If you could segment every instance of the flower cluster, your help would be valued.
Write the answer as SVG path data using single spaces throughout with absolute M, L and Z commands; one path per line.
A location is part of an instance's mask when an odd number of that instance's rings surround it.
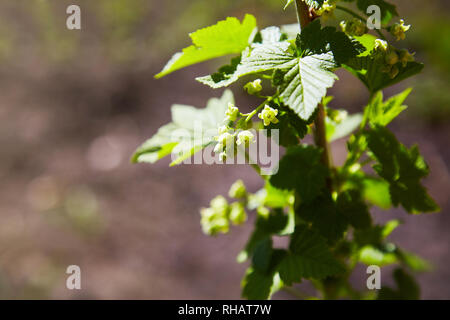
M 222 162 L 233 152 L 234 148 L 234 144 L 238 145 L 242 145 L 246 146 L 254 141 L 254 137 L 253 133 L 248 130 L 235 130 L 227 125 L 223 125 L 218 128 L 218 135 L 214 137 L 217 142 L 214 148 L 214 152 L 219 154 L 219 160 Z M 236 121 L 238 117 L 242 115 L 237 107 L 233 104 L 229 102 L 228 108 L 225 114 L 224 122 L 228 123 Z
M 375 57 L 383 62 L 382 72 L 389 74 L 391 79 L 395 78 L 399 73 L 399 65 L 405 68 L 409 61 L 410 62 L 414 61 L 413 54 L 409 53 L 408 50 L 403 49 L 399 50 L 390 45 L 385 41 L 378 38 L 375 42 L 374 52 L 375 50 Z
M 200 210 L 201 218 L 201 223 L 202 229 L 205 234 L 211 235 L 215 235 L 219 233 L 227 233 L 229 230 L 229 223 L 228 219 L 229 213 L 229 206 L 227 200 L 222 196 L 218 196 L 211 200 L 209 208 L 203 208 Z
M 201 225 L 204 233 L 210 235 L 216 235 L 219 233 L 227 233 L 229 230 L 230 222 L 234 225 L 239 225 L 244 223 L 247 219 L 247 215 L 245 208 L 247 193 L 245 186 L 241 180 L 237 180 L 231 187 L 229 193 L 230 197 L 235 198 L 240 200 L 229 204 L 228 201 L 223 196 L 219 195 L 212 199 L 208 208 L 203 208 L 200 210 L 201 218 Z

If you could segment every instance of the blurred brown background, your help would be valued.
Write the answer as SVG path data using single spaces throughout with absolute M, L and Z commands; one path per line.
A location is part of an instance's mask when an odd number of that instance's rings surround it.
M 135 148 L 170 119 L 170 104 L 181 103 L 203 107 L 209 97 L 221 95 L 221 91 L 214 91 L 193 80 L 194 76 L 207 74 L 227 59 L 185 69 L 159 80 L 152 79 L 174 52 L 189 44 L 187 33 L 229 16 L 241 18 L 248 12 L 257 16 L 259 27 L 296 22 L 293 7 L 284 12 L 282 0 L 189 0 L 165 1 L 143 0 L 0 0 L 0 298 L 86 298 L 155 299 L 174 298 L 195 299 L 240 298 L 240 281 L 247 266 L 237 264 L 234 259 L 247 240 L 252 224 L 233 229 L 229 235 L 212 238 L 203 235 L 200 228 L 198 208 L 206 205 L 213 196 L 226 193 L 232 182 L 241 177 L 253 192 L 259 189 L 263 182 L 246 166 L 180 166 L 169 169 L 167 159 L 155 165 L 131 165 L 128 160 Z M 374 213 L 380 222 L 397 216 L 406 222 L 391 236 L 396 242 L 430 260 L 435 266 L 434 272 L 419 275 L 423 298 L 450 299 L 450 223 L 448 198 L 450 183 L 448 170 L 450 127 L 450 2 L 443 0 L 395 1 L 407 23 L 413 26 L 402 46 L 412 48 L 418 60 L 427 63 L 423 74 L 387 92 L 389 96 L 410 85 L 416 87 L 407 102 L 409 108 L 390 127 L 406 145 L 417 143 L 432 169 L 426 184 L 442 209 L 440 214 L 409 216 L 401 210 Z M 368 98 L 365 88 L 347 73 L 339 72 L 340 80 L 331 91 L 336 98 L 332 105 L 357 113 Z M 66 30 L 66 9 L 69 4 L 79 4 L 82 10 L 82 31 Z M 80 265 L 82 273 L 82 290 L 67 291 L 65 270 L 69 264 Z M 238 105 L 245 108 L 255 104 L 236 85 L 234 89 Z M 333 146 L 335 161 L 340 164 L 345 156 L 345 141 L 337 141 Z M 362 287 L 366 279 L 363 270 L 354 277 L 355 285 Z M 383 273 L 383 281 L 390 283 L 388 268 Z M 278 293 L 275 298 L 291 298 L 285 293 Z

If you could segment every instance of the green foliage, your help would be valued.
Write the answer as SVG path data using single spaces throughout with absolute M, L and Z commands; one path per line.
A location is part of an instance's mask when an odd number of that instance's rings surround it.
M 176 149 L 178 156 L 171 163 L 171 165 L 179 164 L 186 159 L 214 142 L 213 138 L 216 134 L 217 128 L 223 121 L 224 114 L 227 108 L 228 103 L 233 103 L 234 99 L 231 91 L 225 91 L 221 99 L 213 98 L 208 101 L 206 108 L 202 109 L 196 109 L 195 107 L 183 105 L 172 105 L 172 122 L 161 127 L 155 135 L 141 145 L 136 151 L 132 158 L 132 162 L 146 162 L 153 163 L 170 154 Z M 196 123 L 202 125 L 202 134 L 197 137 L 194 133 L 194 127 Z
M 231 54 L 238 53 L 245 49 L 252 40 L 256 26 L 256 19 L 251 15 L 246 15 L 241 24 L 238 19 L 231 17 L 219 22 L 215 25 L 202 29 L 190 34 L 193 44 L 185 49 L 181 52 L 174 55 L 166 65 L 161 72 L 156 75 L 156 79 L 162 77 L 172 72 L 190 65 L 205 61 L 211 59 Z
M 320 162 L 320 150 L 312 146 L 300 145 L 299 146 L 288 148 L 286 155 L 280 160 L 278 173 L 270 177 L 270 183 L 274 186 L 281 189 L 295 190 L 298 196 L 304 202 L 309 202 L 319 195 L 321 190 L 324 188 L 327 174 L 327 169 Z
M 383 287 L 380 291 L 378 298 L 380 300 L 416 300 L 420 298 L 420 289 L 418 285 L 412 276 L 402 269 L 399 268 L 393 271 L 393 276 L 397 286 L 397 290 L 387 287 Z
M 373 168 L 379 175 L 389 183 L 392 202 L 394 206 L 402 205 L 407 212 L 416 214 L 426 212 L 433 212 L 439 209 L 431 197 L 427 194 L 426 190 L 421 184 L 420 180 L 428 175 L 429 169 L 423 158 L 420 156 L 418 148 L 414 146 L 408 149 L 398 141 L 392 133 L 386 128 L 381 126 L 377 126 L 373 129 L 366 132 L 368 145 L 372 155 L 377 161 Z
M 373 205 L 385 209 L 401 206 L 409 213 L 417 214 L 439 210 L 422 183 L 429 170 L 417 147 L 406 148 L 386 127 L 407 107 L 403 104 L 412 89 L 408 89 L 384 101 L 382 90 L 420 72 L 423 67 L 406 49 L 397 49 L 386 41 L 383 32 L 394 30 L 388 24 L 398 13 L 395 6 L 383 0 L 345 0 L 354 3 L 366 15 L 367 6 L 374 4 L 381 8 L 384 30 L 377 30 L 378 39 L 363 28 L 350 30 L 344 25 L 342 32 L 331 26 L 322 27 L 318 18 L 299 29 L 298 25 L 274 26 L 258 31 L 254 16 L 247 15 L 241 24 L 236 18 L 230 18 L 191 34 L 193 45 L 176 54 L 157 77 L 195 63 L 230 54 L 235 54 L 230 63 L 210 75 L 196 79 L 212 88 L 221 88 L 236 84 L 241 78 L 253 75 L 243 87 L 246 92 L 263 101 L 249 113 L 243 113 L 235 106 L 231 91 L 226 91 L 221 99 L 211 99 L 205 109 L 176 105 L 172 107 L 172 122 L 164 126 L 137 150 L 132 160 L 136 162 L 154 162 L 170 154 L 176 158 L 171 164 L 179 164 L 207 146 L 215 144 L 215 150 L 223 157 L 234 157 L 227 153 L 225 142 L 245 147 L 254 140 L 250 128 L 260 129 L 279 130 L 279 144 L 286 149 L 275 174 L 269 177 L 263 175 L 264 187 L 252 194 L 240 179 L 232 185 L 228 194 L 233 203 L 222 196 L 215 197 L 208 208 L 201 208 L 201 223 L 204 233 L 211 235 L 230 232 L 230 225 L 244 224 L 249 216 L 254 215 L 254 228 L 244 249 L 238 254 L 237 261 L 250 263 L 242 283 L 242 296 L 249 299 L 268 299 L 277 291 L 305 280 L 311 281 L 322 298 L 418 299 L 420 291 L 413 278 L 406 271 L 425 271 L 431 268 L 425 260 L 389 241 L 388 237 L 400 224 L 400 220 L 392 220 L 382 225 L 373 223 L 370 211 Z M 332 98 L 327 96 L 327 89 L 332 87 L 337 78 L 334 72 L 341 66 L 357 77 L 367 88 L 371 98 L 362 111 L 349 115 L 346 110 L 331 108 Z M 397 289 L 385 287 L 376 294 L 368 295 L 351 288 L 348 278 L 357 264 L 396 265 L 394 273 Z M 328 142 L 348 136 L 346 162 L 341 166 L 332 165 Z M 324 18 L 331 17 L 335 1 L 307 0 L 311 12 Z M 210 133 L 191 139 L 195 122 L 200 122 Z M 305 144 L 303 139 L 313 133 L 315 145 Z M 279 247 L 274 238 L 284 238 L 288 247 Z M 259 174 L 262 169 L 256 164 L 252 164 Z M 181 128 L 186 134 L 174 135 Z M 358 16 L 347 7 L 346 12 Z M 371 163 L 373 171 L 365 169 Z M 294 1 L 287 0 L 286 7 Z
M 345 268 L 335 259 L 329 250 L 325 240 L 319 236 L 316 232 L 309 230 L 305 225 L 299 225 L 292 236 L 288 251 L 280 263 L 279 270 L 281 279 L 287 284 L 291 284 L 294 282 L 298 282 L 303 278 L 322 279 L 326 277 L 344 272 Z
M 373 127 L 378 125 L 381 126 L 385 126 L 391 122 L 395 118 L 404 110 L 408 108 L 402 104 L 410 93 L 412 89 L 408 89 L 403 92 L 389 99 L 385 102 L 383 102 L 383 95 L 381 91 L 377 93 L 365 110 L 365 118 L 369 120 L 370 125 Z

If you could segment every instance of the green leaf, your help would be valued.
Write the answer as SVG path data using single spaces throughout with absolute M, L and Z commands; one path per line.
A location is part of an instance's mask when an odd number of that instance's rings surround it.
M 274 274 L 266 274 L 252 268 L 249 268 L 243 280 L 241 285 L 243 289 L 242 294 L 243 297 L 252 300 L 265 300 L 270 297 L 271 289 L 274 283 Z
M 373 168 L 379 175 L 389 183 L 391 199 L 394 206 L 402 205 L 408 213 L 418 214 L 425 212 L 434 212 L 440 209 L 428 194 L 426 190 L 421 184 L 420 180 L 428 175 L 428 167 L 424 160 L 420 155 L 417 146 L 407 149 L 404 145 L 400 144 L 393 134 L 386 127 L 376 126 L 375 128 L 366 132 L 368 142 L 368 146 L 374 159 L 378 162 Z
M 420 299 L 420 288 L 415 279 L 404 270 L 399 268 L 394 270 L 393 275 L 395 281 L 397 285 L 397 290 L 387 287 L 383 287 L 379 292 L 378 296 L 378 300 L 416 300 Z
M 373 35 L 368 33 L 365 34 L 361 36 L 356 36 L 354 37 L 359 43 L 365 47 L 365 51 L 364 51 L 358 56 L 366 56 L 370 54 L 375 47 L 375 40 L 378 38 Z
M 413 89 L 410 88 L 397 95 L 392 97 L 383 103 L 383 95 L 381 91 L 373 98 L 365 110 L 365 116 L 369 121 L 370 125 L 373 127 L 378 125 L 385 126 L 391 122 L 395 118 L 404 110 L 408 107 L 403 105 L 402 105 L 405 100 Z
M 256 30 L 256 20 L 254 16 L 247 14 L 241 24 L 237 18 L 229 17 L 225 20 L 220 21 L 215 25 L 198 30 L 190 35 L 193 44 L 185 49 L 181 52 L 175 54 L 165 66 L 162 71 L 154 77 L 158 78 L 162 77 L 172 72 L 190 65 L 226 55 L 239 53 L 245 49 L 252 41 Z
M 294 64 L 284 76 L 283 83 L 280 87 L 280 96 L 283 100 L 283 102 L 299 115 L 301 119 L 306 120 L 310 118 L 325 95 L 328 88 L 332 87 L 337 77 L 331 70 L 336 67 L 333 55 L 330 53 L 313 55 L 302 58 L 298 58 L 298 63 Z
M 338 216 L 345 217 L 349 222 L 355 229 L 365 229 L 370 227 L 372 223 L 372 220 L 367 206 L 363 200 L 361 193 L 357 190 L 348 190 L 339 194 L 338 198 L 336 203 Z
M 242 296 L 251 299 L 268 299 L 275 292 L 281 288 L 283 284 L 277 272 L 278 265 L 285 255 L 285 251 L 278 249 L 272 249 L 272 243 L 271 239 L 266 239 L 258 244 L 252 260 L 252 266 L 247 271 L 242 283 L 243 291 Z
M 360 125 L 362 121 L 363 117 L 361 113 L 355 113 L 344 118 L 341 122 L 337 123 L 333 121 L 327 117 L 326 120 L 326 129 L 327 141 L 331 142 L 347 136 L 357 129 Z
M 364 56 L 353 58 L 346 62 L 344 66 L 347 70 L 353 74 L 361 80 L 371 93 L 375 93 L 378 91 L 391 86 L 417 74 L 421 72 L 424 66 L 423 64 L 416 62 L 408 62 L 406 66 L 404 66 L 400 63 L 396 64 L 399 70 L 398 74 L 394 79 L 390 78 L 389 74 L 382 71 L 384 64 L 383 59 L 379 60 L 370 55 L 371 56 Z
M 288 285 L 294 282 L 298 282 L 303 278 L 322 279 L 329 276 L 338 274 L 345 271 L 341 264 L 335 259 L 329 250 L 325 240 L 316 233 L 310 230 L 305 225 L 298 225 L 292 237 L 290 242 L 288 254 L 282 259 L 278 269 L 281 279 Z
M 312 229 L 318 232 L 323 238 L 327 239 L 328 243 L 332 244 L 341 239 L 348 226 L 348 221 L 344 215 L 340 212 L 337 212 L 337 207 L 329 192 L 325 192 L 311 202 L 300 204 L 296 209 L 297 216 L 307 222 L 310 222 Z
M 359 253 L 359 262 L 360 262 L 366 265 L 376 265 L 381 267 L 398 263 L 398 260 L 396 254 L 392 252 L 385 252 L 375 247 L 369 245 L 362 248 Z
M 289 191 L 283 190 L 276 188 L 273 186 L 268 182 L 266 182 L 265 189 L 266 195 L 263 202 L 263 205 L 272 208 L 283 208 L 287 206 L 291 203 L 293 197 L 293 193 Z
M 245 249 L 239 253 L 238 258 L 238 262 L 243 262 L 247 260 L 255 251 L 259 244 L 267 240 L 273 235 L 278 235 L 282 233 L 288 227 L 290 220 L 289 216 L 283 212 L 284 211 L 280 208 L 271 211 L 268 217 L 265 217 L 258 215 L 256 222 L 255 228 L 249 240 L 246 245 Z
M 384 225 L 375 225 L 369 228 L 365 229 L 359 229 L 355 230 L 354 235 L 354 239 L 357 244 L 361 247 L 367 246 L 368 245 L 376 247 L 380 247 L 385 239 L 400 225 L 400 220 L 390 220 Z
M 320 162 L 321 151 L 313 146 L 300 145 L 298 146 L 288 148 L 286 155 L 280 160 L 278 173 L 270 177 L 270 183 L 277 188 L 282 189 L 295 190 L 303 202 L 307 202 L 312 200 L 319 195 L 325 184 L 325 180 L 328 173 L 326 168 Z
M 266 238 L 258 243 L 255 249 L 252 260 L 252 264 L 256 270 L 266 273 L 269 271 L 271 261 L 272 251 L 273 253 L 272 246 L 272 239 L 270 238 Z
M 226 90 L 220 99 L 214 98 L 209 100 L 205 109 L 198 109 L 192 106 L 180 105 L 173 105 L 171 110 L 172 112 L 172 122 L 160 128 L 156 134 L 141 145 L 136 151 L 132 158 L 132 162 L 146 162 L 153 163 L 162 158 L 172 153 L 177 153 L 178 155 L 171 165 L 175 165 L 180 163 L 205 147 L 213 143 L 213 138 L 217 133 L 217 128 L 223 121 L 227 107 L 229 102 L 233 103 L 234 99 L 231 91 Z M 201 127 L 201 133 L 195 133 L 195 126 Z
M 285 3 L 284 9 L 286 9 L 290 4 L 294 2 L 294 0 L 287 0 L 286 5 Z
M 377 206 L 383 209 L 388 209 L 391 207 L 391 203 L 389 191 L 389 184 L 383 180 L 370 177 L 365 177 L 362 182 L 362 188 L 364 197 L 368 202 Z
M 232 61 L 231 65 L 221 68 L 218 73 L 212 75 L 196 78 L 196 80 L 213 88 L 218 88 L 228 86 L 236 81 L 241 77 L 252 74 L 270 71 L 276 68 L 285 69 L 295 63 L 294 55 L 288 51 L 290 43 L 286 41 L 278 42 L 269 42 L 260 44 L 256 43 L 242 53 L 239 64 L 236 60 Z
M 366 47 L 353 38 L 349 38 L 344 32 L 339 31 L 334 27 L 328 26 L 322 29 L 319 18 L 305 27 L 297 38 L 296 44 L 305 55 L 326 53 L 331 51 L 335 60 L 338 64 L 345 63 L 350 59 L 355 57 L 366 50 Z
M 332 86 L 338 77 L 331 71 L 338 66 L 366 49 L 358 42 L 347 37 L 344 33 L 336 31 L 334 27 L 326 27 L 322 30 L 319 20 L 313 22 L 304 29 L 296 41 L 297 45 L 302 52 L 299 57 L 291 49 L 291 43 L 287 41 L 277 41 L 281 34 L 280 30 L 272 28 L 266 31 L 266 36 L 262 31 L 262 43 L 255 43 L 242 53 L 240 61 L 235 60 L 228 66 L 222 67 L 218 73 L 196 79 L 201 82 L 214 88 L 224 87 L 233 83 L 243 76 L 256 73 L 261 73 L 275 70 L 274 83 L 279 86 L 280 97 L 286 105 L 304 120 L 309 120 L 313 114 L 318 104 L 326 94 L 326 90 Z
M 423 272 L 424 271 L 428 271 L 432 270 L 432 265 L 427 261 L 417 255 L 414 254 L 410 252 L 408 252 L 402 249 L 397 249 L 396 252 L 398 259 L 413 271 Z

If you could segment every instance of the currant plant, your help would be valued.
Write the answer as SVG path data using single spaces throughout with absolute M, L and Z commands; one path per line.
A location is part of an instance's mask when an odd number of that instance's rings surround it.
M 419 288 L 412 276 L 413 272 L 429 269 L 427 262 L 386 239 L 401 222 L 394 219 L 384 224 L 375 224 L 369 211 L 374 205 L 384 209 L 401 206 L 410 215 L 440 210 L 421 183 L 429 170 L 417 147 L 406 148 L 386 126 L 407 108 L 404 104 L 411 88 L 385 100 L 382 90 L 420 72 L 423 67 L 408 50 L 395 47 L 393 43 L 404 38 L 410 26 L 400 19 L 395 6 L 383 0 L 288 0 L 286 6 L 295 5 L 299 24 L 258 29 L 255 18 L 248 13 L 243 19 L 229 18 L 190 34 L 192 45 L 175 54 L 156 78 L 193 64 L 227 55 L 234 55 L 231 62 L 210 75 L 195 79 L 212 88 L 226 87 L 249 75 L 254 76 L 242 89 L 262 100 L 250 113 L 242 113 L 235 103 L 231 91 L 226 90 L 221 98 L 212 98 L 204 110 L 178 104 L 172 107 L 172 122 L 164 126 L 138 149 L 133 157 L 134 162 L 154 162 L 171 154 L 177 155 L 170 165 L 181 163 L 210 145 L 222 161 L 236 155 L 228 150 L 232 144 L 247 146 L 255 141 L 251 128 L 279 129 L 279 144 L 287 150 L 279 163 L 277 174 L 262 177 L 264 187 L 255 193 L 248 192 L 243 181 L 238 180 L 231 187 L 227 198 L 220 195 L 211 200 L 209 207 L 201 209 L 201 225 L 205 234 L 212 235 L 229 232 L 230 224 L 239 225 L 246 222 L 248 213 L 254 212 L 254 230 L 244 249 L 237 257 L 238 262 L 250 261 L 242 283 L 244 297 L 251 299 L 268 299 L 276 291 L 284 289 L 300 297 L 293 285 L 309 279 L 317 290 L 316 298 L 389 299 L 419 299 Z M 370 94 L 370 100 L 360 113 L 349 115 L 346 111 L 330 107 L 332 98 L 325 94 L 337 79 L 335 71 L 342 67 L 362 81 Z M 398 288 L 384 287 L 378 291 L 358 291 L 351 286 L 349 279 L 356 265 L 360 264 L 381 266 L 396 265 L 393 275 Z M 348 157 L 342 167 L 333 165 L 328 143 L 348 135 Z M 366 26 L 367 7 L 377 4 L 381 13 L 381 28 L 370 32 Z M 333 20 L 335 10 L 342 10 L 348 18 L 335 27 L 323 25 L 326 20 Z M 198 139 L 192 139 L 195 122 L 210 130 Z M 284 248 L 273 247 L 273 237 L 288 237 L 288 246 Z M 304 144 L 306 135 L 314 136 L 314 144 Z M 173 137 L 172 133 L 181 127 L 186 134 Z

